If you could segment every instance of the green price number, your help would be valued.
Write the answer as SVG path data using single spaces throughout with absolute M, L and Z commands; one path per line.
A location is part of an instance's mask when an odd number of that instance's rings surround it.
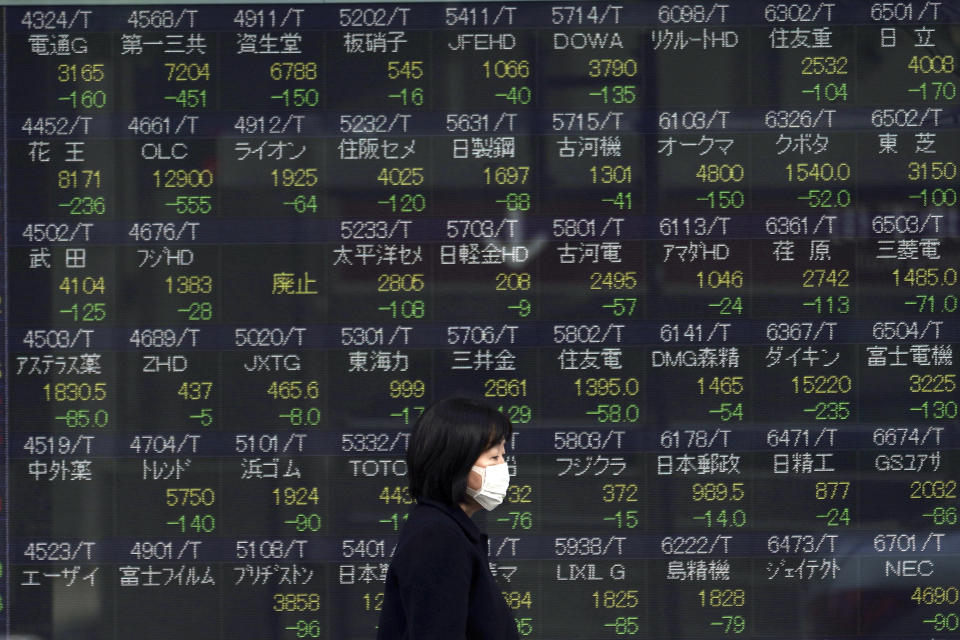
M 744 632 L 746 628 L 746 621 L 745 616 L 739 615 L 727 615 L 721 617 L 720 621 L 712 621 L 708 624 L 712 627 L 717 627 L 725 634 L 740 634 Z

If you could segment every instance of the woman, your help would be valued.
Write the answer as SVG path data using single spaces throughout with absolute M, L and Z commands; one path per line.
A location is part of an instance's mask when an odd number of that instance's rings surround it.
M 466 399 L 455 398 L 439 401 L 428 408 L 413 427 L 406 454 L 411 495 L 417 500 L 402 528 L 387 574 L 376 640 L 519 640 L 514 619 L 489 569 L 487 537 L 470 518 L 482 508 L 492 510 L 504 499 L 509 481 L 505 458 L 505 442 L 512 434 L 512 425 L 504 415 L 485 404 Z

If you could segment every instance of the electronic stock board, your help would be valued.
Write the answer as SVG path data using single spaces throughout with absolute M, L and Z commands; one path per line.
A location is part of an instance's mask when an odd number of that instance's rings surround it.
M 953 2 L 561 2 L 6 6 L 2 47 L 2 197 L 3 449 L 1 621 L 13 639 L 373 639 L 396 535 L 412 506 L 403 458 L 411 426 L 430 401 L 457 394 L 482 398 L 503 409 L 516 429 L 507 446 L 512 485 L 503 506 L 474 518 L 489 535 L 489 563 L 523 638 L 595 640 L 611 638 L 951 638 L 960 631 L 957 344 L 960 3 Z

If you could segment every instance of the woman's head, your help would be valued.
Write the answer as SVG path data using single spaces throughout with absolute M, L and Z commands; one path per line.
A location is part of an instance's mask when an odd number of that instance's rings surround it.
M 417 499 L 423 497 L 454 505 L 464 499 L 467 482 L 467 475 L 481 454 L 492 447 L 498 446 L 512 435 L 512 424 L 503 414 L 487 404 L 466 398 L 449 398 L 435 403 L 427 408 L 413 427 L 407 449 L 408 478 L 412 496 Z

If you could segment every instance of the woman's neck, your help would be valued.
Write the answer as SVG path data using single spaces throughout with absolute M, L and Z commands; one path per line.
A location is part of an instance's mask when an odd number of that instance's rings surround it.
M 467 502 L 460 502 L 459 505 L 464 511 L 468 517 L 471 517 L 478 511 L 482 508 L 477 502 L 468 496 L 467 498 Z

